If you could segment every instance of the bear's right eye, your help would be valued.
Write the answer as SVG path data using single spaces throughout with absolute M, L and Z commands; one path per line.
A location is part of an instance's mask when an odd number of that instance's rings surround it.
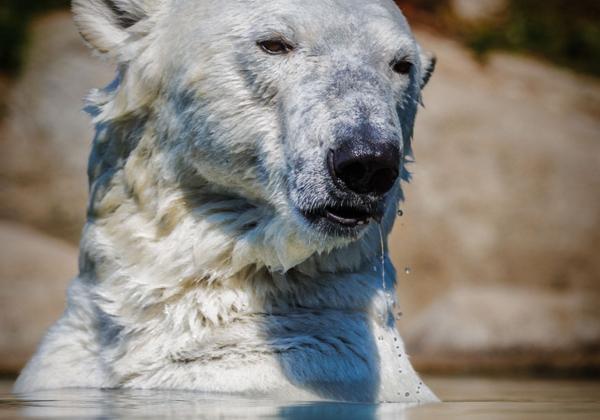
M 270 40 L 260 41 L 256 44 L 265 52 L 269 54 L 276 55 L 286 54 L 290 52 L 294 49 L 292 45 L 280 39 Z
M 409 74 L 412 68 L 412 63 L 404 59 L 392 62 L 392 67 L 393 71 L 397 73 L 402 75 L 406 75 Z

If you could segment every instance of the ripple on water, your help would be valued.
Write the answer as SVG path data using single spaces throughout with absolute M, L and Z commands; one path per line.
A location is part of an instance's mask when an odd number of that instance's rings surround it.
M 72 417 L 79 418 L 152 417 L 159 418 L 166 417 L 300 419 L 404 419 L 408 420 L 462 418 L 486 420 L 492 418 L 507 419 L 518 418 L 524 420 L 544 419 L 579 420 L 600 418 L 600 381 L 536 380 L 520 378 L 512 379 L 466 377 L 427 377 L 425 381 L 445 402 L 438 404 L 413 404 L 401 403 L 367 404 L 327 402 L 285 402 L 253 397 L 213 395 L 177 391 L 77 390 L 47 391 L 15 396 L 8 393 L 12 384 L 8 381 L 0 382 L 0 418 L 55 417 L 59 418 Z M 415 393 L 422 394 L 421 389 L 424 385 L 421 381 Z

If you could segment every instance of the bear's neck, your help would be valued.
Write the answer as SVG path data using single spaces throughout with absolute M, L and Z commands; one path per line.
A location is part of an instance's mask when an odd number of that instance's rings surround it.
M 81 276 L 94 290 L 94 302 L 99 310 L 118 320 L 120 324 L 136 326 L 168 319 L 179 324 L 217 326 L 250 313 L 289 313 L 301 310 L 332 310 L 380 313 L 387 295 L 393 295 L 394 271 L 388 260 L 382 265 L 381 235 L 386 238 L 392 223 L 388 222 L 384 229 L 373 223 L 361 239 L 342 248 L 322 250 L 312 248 L 299 238 L 295 228 L 276 215 L 272 209 L 252 205 L 241 198 L 219 194 L 207 183 L 199 182 L 191 195 L 173 184 L 158 165 L 164 161 L 149 129 L 142 130 L 143 125 L 134 124 L 126 130 L 124 139 L 135 144 L 130 147 L 106 146 L 98 152 L 98 146 L 107 141 L 97 134 L 90 164 L 91 191 L 88 218 L 81 245 Z M 116 157 L 118 164 L 108 165 L 107 161 Z M 104 136 L 112 136 L 108 129 Z

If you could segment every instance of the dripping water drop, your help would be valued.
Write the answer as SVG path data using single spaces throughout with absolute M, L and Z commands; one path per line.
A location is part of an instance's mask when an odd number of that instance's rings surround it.
M 411 267 L 407 266 L 404 269 L 404 273 L 407 275 L 411 274 L 412 270 Z

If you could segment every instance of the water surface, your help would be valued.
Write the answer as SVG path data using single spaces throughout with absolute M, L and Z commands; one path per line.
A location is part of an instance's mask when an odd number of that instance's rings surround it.
M 221 418 L 292 419 L 404 419 L 409 420 L 432 419 L 524 419 L 600 419 L 600 381 L 582 381 L 511 379 L 462 377 L 427 377 L 426 381 L 444 402 L 437 404 L 411 406 L 404 404 L 360 404 L 325 402 L 310 403 L 300 402 L 276 402 L 264 399 L 211 395 L 188 392 L 163 391 L 75 390 L 47 391 L 21 395 L 11 395 L 11 381 L 0 382 L 0 418 L 56 417 L 95 418 L 171 417 L 176 418 L 186 417 L 206 419 Z

